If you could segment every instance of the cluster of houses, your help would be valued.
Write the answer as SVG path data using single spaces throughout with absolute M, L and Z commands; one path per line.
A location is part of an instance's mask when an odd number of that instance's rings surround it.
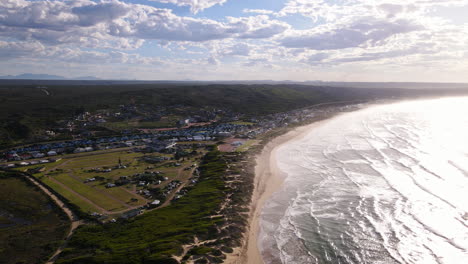
M 168 180 L 168 178 L 163 176 L 163 173 L 159 171 L 155 171 L 151 172 L 147 172 L 134 174 L 133 176 L 121 176 L 116 181 L 107 183 L 105 187 L 108 188 L 112 188 L 128 184 L 134 184 L 140 187 L 144 187 L 148 186 L 152 184 L 157 186 L 163 182 Z M 151 194 L 148 190 L 140 190 L 139 193 L 150 198 Z M 96 181 L 98 177 L 93 178 L 85 179 L 85 183 L 90 182 Z
M 47 158 L 49 159 L 44 159 L 28 161 L 23 161 L 15 163 L 0 164 L 0 168 L 5 169 L 10 169 L 18 167 L 34 165 L 43 164 L 54 162 L 55 162 L 61 159 L 57 159 Z
M 179 187 L 182 183 L 178 180 L 174 180 L 172 181 L 164 187 L 164 193 L 166 196 L 175 189 Z
M 213 141 L 221 138 L 235 136 L 239 138 L 254 138 L 275 128 L 287 126 L 291 124 L 301 122 L 327 112 L 326 108 L 307 108 L 305 109 L 295 110 L 283 113 L 274 114 L 249 120 L 256 124 L 254 125 L 246 125 L 231 123 L 224 123 L 212 124 L 201 127 L 191 127 L 180 129 L 161 131 L 154 133 L 148 133 L 99 138 L 79 139 L 60 142 L 54 142 L 24 146 L 11 149 L 0 154 L 0 163 L 13 162 L 15 161 L 20 162 L 10 166 L 24 166 L 32 164 L 36 162 L 44 162 L 52 157 L 63 154 L 89 152 L 108 149 L 133 147 L 136 150 L 148 152 L 160 152 L 173 153 L 176 142 L 183 141 Z M 88 113 L 84 113 L 80 118 L 99 117 L 96 115 L 92 115 Z M 37 161 L 26 162 L 31 159 L 36 159 Z
M 140 156 L 139 160 L 144 161 L 144 162 L 153 164 L 158 163 L 165 161 L 170 160 L 170 158 L 165 156 L 149 156 L 146 155 L 141 157 Z
M 86 136 L 89 131 L 96 127 L 105 126 L 105 123 L 120 122 L 127 122 L 131 120 L 138 120 L 144 122 L 152 122 L 161 120 L 164 117 L 170 116 L 174 112 L 165 107 L 159 106 L 140 104 L 129 104 L 127 105 L 120 105 L 115 109 L 103 109 L 93 112 L 95 113 L 85 112 L 83 108 L 81 113 L 76 115 L 73 119 L 60 121 L 58 127 L 53 129 L 58 132 L 82 136 L 82 135 Z M 210 110 L 202 109 L 195 111 L 184 105 L 177 105 L 172 108 L 177 108 L 178 112 L 182 112 L 190 113 L 190 117 L 185 118 L 174 123 L 174 127 L 179 127 L 184 126 L 189 123 L 210 122 L 217 118 L 219 113 L 224 113 L 227 111 L 212 109 Z
M 30 145 L 11 149 L 1 154 L 0 155 L 0 160 L 9 161 L 19 161 L 31 159 L 37 159 L 65 154 L 89 152 L 100 150 L 119 148 L 145 146 L 152 152 L 157 152 L 174 147 L 176 141 L 205 141 L 214 140 L 220 137 L 228 137 L 234 134 L 248 132 L 248 127 L 244 125 L 226 124 L 220 124 L 212 126 L 191 128 L 168 131 L 161 131 L 157 133 L 140 134 L 94 139 L 83 139 Z
M 174 180 L 168 183 L 162 190 L 158 188 L 152 189 L 150 184 L 160 184 L 164 181 L 168 181 L 169 179 L 163 176 L 163 173 L 159 171 L 149 171 L 142 173 L 138 173 L 128 177 L 124 176 L 121 177 L 113 183 L 109 183 L 105 186 L 109 188 L 119 186 L 118 181 L 123 180 L 129 183 L 134 183 L 145 188 L 136 192 L 150 200 L 147 204 L 138 208 L 127 211 L 121 214 L 119 218 L 125 220 L 132 218 L 144 213 L 145 211 L 159 207 L 162 203 L 171 193 L 182 185 L 182 182 L 178 180 Z M 193 176 L 189 180 L 185 187 L 177 191 L 172 200 L 174 201 L 179 199 L 188 193 L 190 187 L 196 184 L 200 176 L 199 170 L 195 169 Z M 102 222 L 109 221 L 108 216 L 94 212 L 90 214 L 93 217 Z M 99 180 L 100 176 L 95 178 L 91 178 L 86 180 L 88 182 Z M 111 219 L 110 222 L 113 223 L 117 222 L 117 219 Z M 197 167 L 194 163 L 190 168 Z M 153 191 L 158 190 L 156 195 Z
M 249 121 L 255 123 L 255 126 L 249 128 L 247 132 L 243 134 L 244 137 L 253 139 L 274 129 L 282 127 L 286 127 L 292 124 L 296 124 L 308 120 L 310 120 L 315 117 L 323 115 L 327 115 L 330 111 L 330 109 L 326 107 L 312 107 L 310 108 L 306 108 L 280 113 L 264 116 L 260 118 L 253 118 Z M 349 106 L 341 106 L 338 111 L 349 111 Z M 333 112 L 337 111 L 337 107 L 333 107 Z

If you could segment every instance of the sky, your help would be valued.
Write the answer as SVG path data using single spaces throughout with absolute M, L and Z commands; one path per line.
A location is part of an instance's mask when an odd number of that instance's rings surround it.
M 26 73 L 61 75 L 70 78 L 85 76 L 93 76 L 103 79 L 178 80 L 256 80 L 406 82 L 468 82 L 468 0 L 235 0 L 64 0 L 60 1 L 28 0 L 0 0 L 0 75 L 15 75 Z

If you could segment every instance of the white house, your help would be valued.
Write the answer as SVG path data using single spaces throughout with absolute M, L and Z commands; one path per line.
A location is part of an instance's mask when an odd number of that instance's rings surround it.
M 47 155 L 50 156 L 56 156 L 57 154 L 57 152 L 55 151 L 51 151 L 47 152 Z

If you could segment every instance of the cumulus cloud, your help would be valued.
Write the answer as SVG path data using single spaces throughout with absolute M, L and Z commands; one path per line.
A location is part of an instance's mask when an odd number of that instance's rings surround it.
M 433 61 L 449 58 L 465 58 L 468 53 L 468 19 L 459 18 L 456 24 L 442 12 L 436 12 L 437 8 L 448 10 L 468 7 L 468 0 L 354 0 L 350 1 L 306 0 L 288 0 L 280 11 L 245 8 L 238 17 L 206 18 L 199 16 L 181 16 L 175 6 L 188 6 L 193 14 L 217 5 L 221 11 L 226 0 L 150 0 L 168 4 L 163 9 L 126 0 L 0 0 L 0 58 L 5 61 L 18 60 L 25 62 L 30 59 L 36 63 L 40 61 L 85 65 L 91 63 L 108 63 L 122 66 L 127 65 L 161 65 L 165 63 L 175 65 L 172 70 L 188 70 L 188 65 L 194 68 L 204 68 L 222 71 L 223 67 L 276 67 L 280 65 L 303 67 L 307 65 L 327 67 L 357 63 L 362 64 L 370 63 L 423 62 L 426 57 Z M 165 52 L 164 59 L 148 57 L 150 45 Z M 286 21 L 297 21 L 290 26 Z
M 226 2 L 228 0 L 150 0 L 152 1 L 164 3 L 174 4 L 178 6 L 189 6 L 191 10 L 192 13 L 197 13 L 203 10 L 211 7 L 218 4 L 222 4 Z
M 243 43 L 239 43 L 232 46 L 228 47 L 224 53 L 224 55 L 237 56 L 249 56 L 251 49 L 251 47 L 247 44 Z
M 352 48 L 364 45 L 372 45 L 385 40 L 395 35 L 423 29 L 423 27 L 411 21 L 405 20 L 398 20 L 390 22 L 371 18 L 367 18 L 354 21 L 348 25 L 336 25 L 335 28 L 329 29 L 328 26 L 319 27 L 312 30 L 300 31 L 295 31 L 283 37 L 278 39 L 282 46 L 293 48 L 308 48 L 316 50 L 330 50 Z
M 359 62 L 372 61 L 377 61 L 383 59 L 390 59 L 407 56 L 414 55 L 425 54 L 429 54 L 434 51 L 421 49 L 414 47 L 412 48 L 405 49 L 399 50 L 392 50 L 380 52 L 366 52 L 361 54 L 357 56 L 354 56 L 336 59 L 331 62 L 336 63 Z
M 144 57 L 138 54 L 131 54 L 119 51 L 111 51 L 107 52 L 82 50 L 78 48 L 47 47 L 38 42 L 14 42 L 16 43 L 0 41 L 0 56 L 1 60 L 21 59 L 59 60 L 61 62 L 84 64 L 115 64 L 162 65 L 163 61 L 157 58 L 152 58 Z
M 41 43 L 37 42 L 10 42 L 0 41 L 0 58 L 4 59 L 8 59 L 22 57 L 29 56 L 32 54 L 36 54 L 44 52 L 45 48 Z
M 249 67 L 259 66 L 268 67 L 272 67 L 270 60 L 267 58 L 251 58 L 246 62 L 242 65 Z
M 207 63 L 211 65 L 219 65 L 220 63 L 220 62 L 216 57 L 212 55 L 213 56 L 211 56 L 207 59 Z
M 173 43 L 181 43 L 181 47 L 187 43 L 201 43 L 226 42 L 230 45 L 222 44 L 217 51 L 212 50 L 209 58 L 195 63 L 219 65 L 222 57 L 229 56 L 246 57 L 250 55 L 251 49 L 250 45 L 241 42 L 251 39 L 257 40 L 270 38 L 289 29 L 290 25 L 263 15 L 240 17 L 228 17 L 222 22 L 211 19 L 178 16 L 169 9 L 129 3 L 118 0 L 104 0 L 100 1 L 82 0 L 48 1 L 5 0 L 0 3 L 0 57 L 5 60 L 28 58 L 47 60 L 53 59 L 63 62 L 86 64 L 94 63 L 129 64 L 152 64 L 156 59 L 121 51 L 140 48 L 146 40 L 158 40 L 158 44 L 170 51 Z M 199 2 L 194 1 L 194 12 L 215 2 Z
M 249 39 L 269 38 L 285 31 L 291 27 L 287 23 L 276 20 L 270 20 L 268 16 L 262 15 L 257 16 L 243 17 L 240 18 L 228 17 L 228 20 L 231 25 L 239 30 L 238 38 Z
M 0 4 L 0 35 L 23 40 L 37 40 L 49 44 L 72 43 L 83 43 L 99 45 L 103 42 L 112 41 L 112 46 L 119 42 L 116 38 L 130 39 L 126 42 L 120 41 L 123 47 L 137 47 L 143 43 L 137 40 L 154 39 L 165 41 L 205 41 L 229 38 L 267 38 L 280 33 L 288 28 L 284 22 L 272 20 L 265 16 L 258 16 L 242 18 L 229 18 L 229 22 L 220 22 L 213 20 L 178 16 L 168 9 L 163 9 L 142 5 L 129 4 L 119 1 L 104 1 L 96 3 L 88 0 L 58 1 L 39 1 L 9 0 Z
M 5 2 L 0 2 L 0 25 L 9 27 L 46 29 L 60 31 L 64 31 L 74 27 L 86 27 L 93 26 L 99 23 L 111 21 L 123 16 L 128 13 L 129 9 L 125 3 L 119 2 L 102 2 L 97 4 L 91 1 L 85 0 L 61 1 L 38 1 L 8 0 Z
M 299 14 L 309 18 L 315 22 L 309 29 L 301 30 L 289 30 L 276 38 L 278 44 L 291 50 L 290 53 L 300 61 L 310 64 L 325 63 L 332 65 L 351 62 L 381 61 L 387 58 L 407 57 L 413 55 L 425 55 L 442 52 L 441 47 L 457 50 L 464 49 L 462 43 L 468 41 L 468 35 L 463 36 L 463 26 L 450 25 L 446 20 L 431 15 L 439 6 L 452 7 L 468 5 L 468 0 L 455 1 L 451 0 L 394 0 L 390 1 L 382 0 L 366 0 L 344 1 L 338 3 L 322 0 L 290 0 L 285 4 L 284 8 L 274 15 L 281 17 Z M 433 48 L 423 48 L 417 46 L 429 42 Z M 321 51 L 311 53 L 307 51 Z
M 271 10 L 259 9 L 249 9 L 245 8 L 247 9 L 243 9 L 243 13 L 250 13 L 257 14 L 270 15 L 275 13 L 275 12 Z

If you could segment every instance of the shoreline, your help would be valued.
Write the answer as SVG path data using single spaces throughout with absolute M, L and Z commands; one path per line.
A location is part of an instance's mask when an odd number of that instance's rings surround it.
M 248 227 L 245 236 L 243 246 L 227 256 L 225 263 L 232 264 L 259 264 L 264 263 L 263 258 L 258 245 L 259 241 L 258 237 L 260 232 L 260 218 L 263 207 L 266 201 L 276 192 L 282 188 L 286 175 L 278 167 L 276 160 L 276 153 L 279 147 L 291 142 L 299 140 L 306 136 L 312 130 L 342 113 L 336 112 L 325 118 L 314 121 L 312 123 L 297 127 L 291 129 L 284 134 L 274 138 L 267 143 L 259 154 L 255 157 L 256 163 L 255 170 L 254 189 L 250 206 L 250 215 L 248 221 Z

